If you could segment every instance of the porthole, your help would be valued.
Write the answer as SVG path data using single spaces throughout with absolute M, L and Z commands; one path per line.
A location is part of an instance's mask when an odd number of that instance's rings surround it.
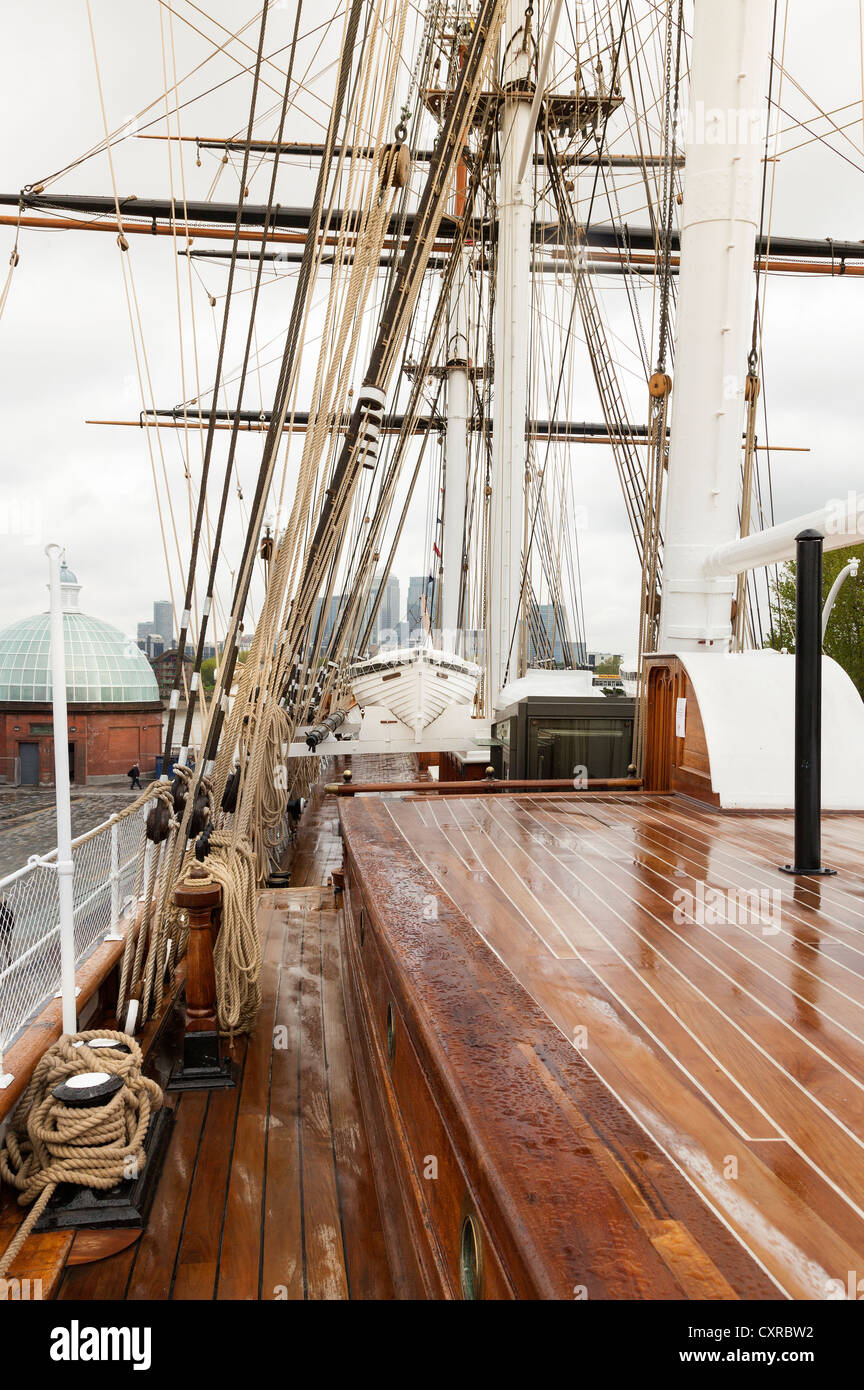
M 460 1257 L 459 1261 L 461 1294 L 462 1298 L 467 1301 L 480 1299 L 481 1275 L 481 1236 L 476 1219 L 469 1214 L 463 1220 L 460 1238 Z
M 388 1058 L 392 1064 L 395 1056 L 396 1037 L 395 1030 L 395 1010 L 391 1001 L 387 1008 L 387 1018 L 386 1022 L 387 1036 L 387 1044 Z

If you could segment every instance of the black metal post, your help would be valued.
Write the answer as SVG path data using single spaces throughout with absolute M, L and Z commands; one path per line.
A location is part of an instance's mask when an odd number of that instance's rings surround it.
M 785 872 L 802 875 L 831 874 L 836 872 L 821 866 L 821 707 L 822 685 L 822 635 L 821 628 L 823 537 L 818 531 L 807 529 L 796 537 L 795 731 L 795 765 L 794 864 L 783 866 Z

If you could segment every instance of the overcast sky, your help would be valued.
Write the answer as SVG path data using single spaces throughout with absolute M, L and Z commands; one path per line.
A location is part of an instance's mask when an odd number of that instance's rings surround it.
M 62 542 L 83 586 L 82 607 L 130 633 L 169 588 L 147 440 L 139 429 L 86 425 L 88 419 L 135 419 L 142 408 L 118 249 L 113 234 L 25 230 L 0 329 L 2 508 L 0 515 L 0 625 L 45 607 L 46 540 Z M 765 389 L 772 442 L 809 447 L 810 453 L 777 453 L 772 468 L 778 521 L 862 486 L 864 279 L 774 277 L 769 285 L 765 341 Z M 864 180 L 857 0 L 829 0 L 818 7 L 789 0 L 783 106 L 821 134 L 829 129 L 817 106 L 854 125 L 832 141 L 838 154 L 815 142 L 784 156 L 778 166 L 772 230 L 778 234 L 864 238 Z M 13 192 L 75 161 L 103 136 L 85 0 L 44 0 L 17 8 L 7 22 L 0 61 L 6 138 L 0 153 L 0 191 Z M 631 650 L 639 604 L 635 560 L 611 459 L 602 447 L 573 449 L 574 491 L 586 510 L 579 542 L 589 648 Z M 226 38 L 202 9 L 234 31 L 254 16 L 254 8 L 233 0 L 213 0 L 199 10 L 187 0 L 174 0 L 173 31 L 178 72 L 210 60 L 179 92 L 183 101 L 220 82 L 226 85 L 180 114 L 184 135 L 236 135 L 245 124 L 251 83 L 238 66 L 179 16 L 221 43 Z M 179 262 L 184 328 L 182 352 L 178 334 L 174 250 L 170 239 L 135 235 L 130 252 L 156 404 L 171 407 L 187 396 L 196 394 L 186 262 Z M 168 34 L 165 0 L 91 0 L 109 126 L 113 129 L 151 103 L 163 90 L 160 6 Z M 173 498 L 174 519 L 162 508 L 177 607 L 188 548 L 188 508 L 180 435 L 162 429 L 154 458 L 161 495 Z M 130 137 L 113 150 L 120 193 L 169 196 L 167 148 L 165 143 Z M 193 287 L 202 390 L 211 381 L 227 271 L 198 262 Z M 211 151 L 197 168 L 194 145 L 185 144 L 183 168 L 188 198 L 237 199 L 237 170 Z M 257 338 L 265 364 L 278 357 L 290 307 L 293 275 L 282 272 L 263 291 Z M 63 175 L 53 191 L 111 194 L 110 172 L 104 153 Z M 297 55 L 319 74 L 311 89 L 326 99 L 333 73 L 321 72 L 336 45 L 319 28 Z M 327 108 L 307 91 L 288 131 L 288 139 L 320 139 Z M 571 412 L 580 420 L 601 418 L 590 375 L 584 363 L 574 366 Z M 633 341 L 622 281 L 600 282 L 610 328 Z M 284 204 L 309 202 L 312 173 L 294 166 L 282 172 L 276 199 Z M 290 43 L 295 0 L 279 0 L 268 21 L 268 53 Z M 397 565 L 405 599 L 408 575 L 417 571 L 425 517 L 409 528 Z M 238 476 L 250 499 L 262 441 L 253 434 L 241 440 Z M 269 364 L 253 384 L 246 405 L 269 407 L 275 367 Z M 645 387 L 636 372 L 626 376 L 632 419 L 645 420 Z M 340 7 L 335 0 L 304 6 L 303 30 L 321 25 Z M 228 362 L 239 363 L 248 295 L 239 296 Z M 225 541 L 230 562 L 237 561 L 243 508 L 237 504 Z M 264 202 L 269 171 L 265 163 L 253 175 L 249 199 Z M 15 229 L 0 225 L 3 276 Z M 253 56 L 235 41 L 231 49 L 244 65 Z M 786 148 L 809 138 L 801 131 L 785 136 Z M 266 91 L 262 112 L 276 104 L 277 93 Z M 246 31 L 246 42 L 256 44 L 257 21 Z M 268 79 L 279 90 L 279 74 L 268 67 Z M 164 133 L 165 123 L 157 120 L 148 133 Z M 272 135 L 275 117 L 259 127 Z

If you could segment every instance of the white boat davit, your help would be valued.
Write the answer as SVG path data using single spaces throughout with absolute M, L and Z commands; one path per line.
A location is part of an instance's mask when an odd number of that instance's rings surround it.
M 359 705 L 384 706 L 417 737 L 446 710 L 453 705 L 470 706 L 473 702 L 480 674 L 478 666 L 458 656 L 426 645 L 396 649 L 356 663 L 351 668 L 349 676 L 352 691 Z

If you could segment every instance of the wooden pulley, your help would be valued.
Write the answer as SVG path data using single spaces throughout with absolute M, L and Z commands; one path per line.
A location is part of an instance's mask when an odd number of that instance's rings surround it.
M 145 829 L 147 839 L 155 844 L 159 844 L 167 838 L 169 831 L 170 814 L 167 802 L 160 797 L 151 808 L 147 815 Z
M 410 153 L 405 143 L 385 145 L 382 177 L 382 181 L 396 188 L 403 188 L 407 183 L 410 175 L 411 165 Z
M 266 535 L 261 542 L 259 554 L 261 559 L 268 563 L 271 561 L 273 552 L 273 536 Z
M 210 817 L 210 810 L 206 792 L 200 787 L 196 794 L 192 812 L 187 829 L 187 838 L 191 839 L 202 832 L 207 821 Z
M 118 1027 L 120 1031 L 133 1037 L 140 1030 L 141 998 L 143 991 L 143 981 L 140 977 L 134 984 L 126 1003 L 122 1018 L 118 1018 Z
M 671 376 L 665 373 L 656 372 L 651 375 L 648 383 L 649 395 L 655 399 L 661 399 L 671 392 L 672 384 Z
M 171 788 L 175 817 L 181 819 L 184 812 L 188 788 L 186 781 L 178 776 L 176 774 L 172 781 Z
M 198 838 L 195 845 L 195 855 L 197 860 L 202 863 L 210 853 L 210 845 L 209 840 L 213 830 L 213 824 L 209 823 Z
M 750 402 L 755 401 L 759 396 L 761 389 L 761 383 L 759 377 L 752 373 L 748 373 L 745 384 L 745 401 Z
M 240 770 L 238 766 L 232 772 L 226 782 L 221 801 L 221 809 L 228 814 L 232 814 L 236 811 L 240 781 Z

